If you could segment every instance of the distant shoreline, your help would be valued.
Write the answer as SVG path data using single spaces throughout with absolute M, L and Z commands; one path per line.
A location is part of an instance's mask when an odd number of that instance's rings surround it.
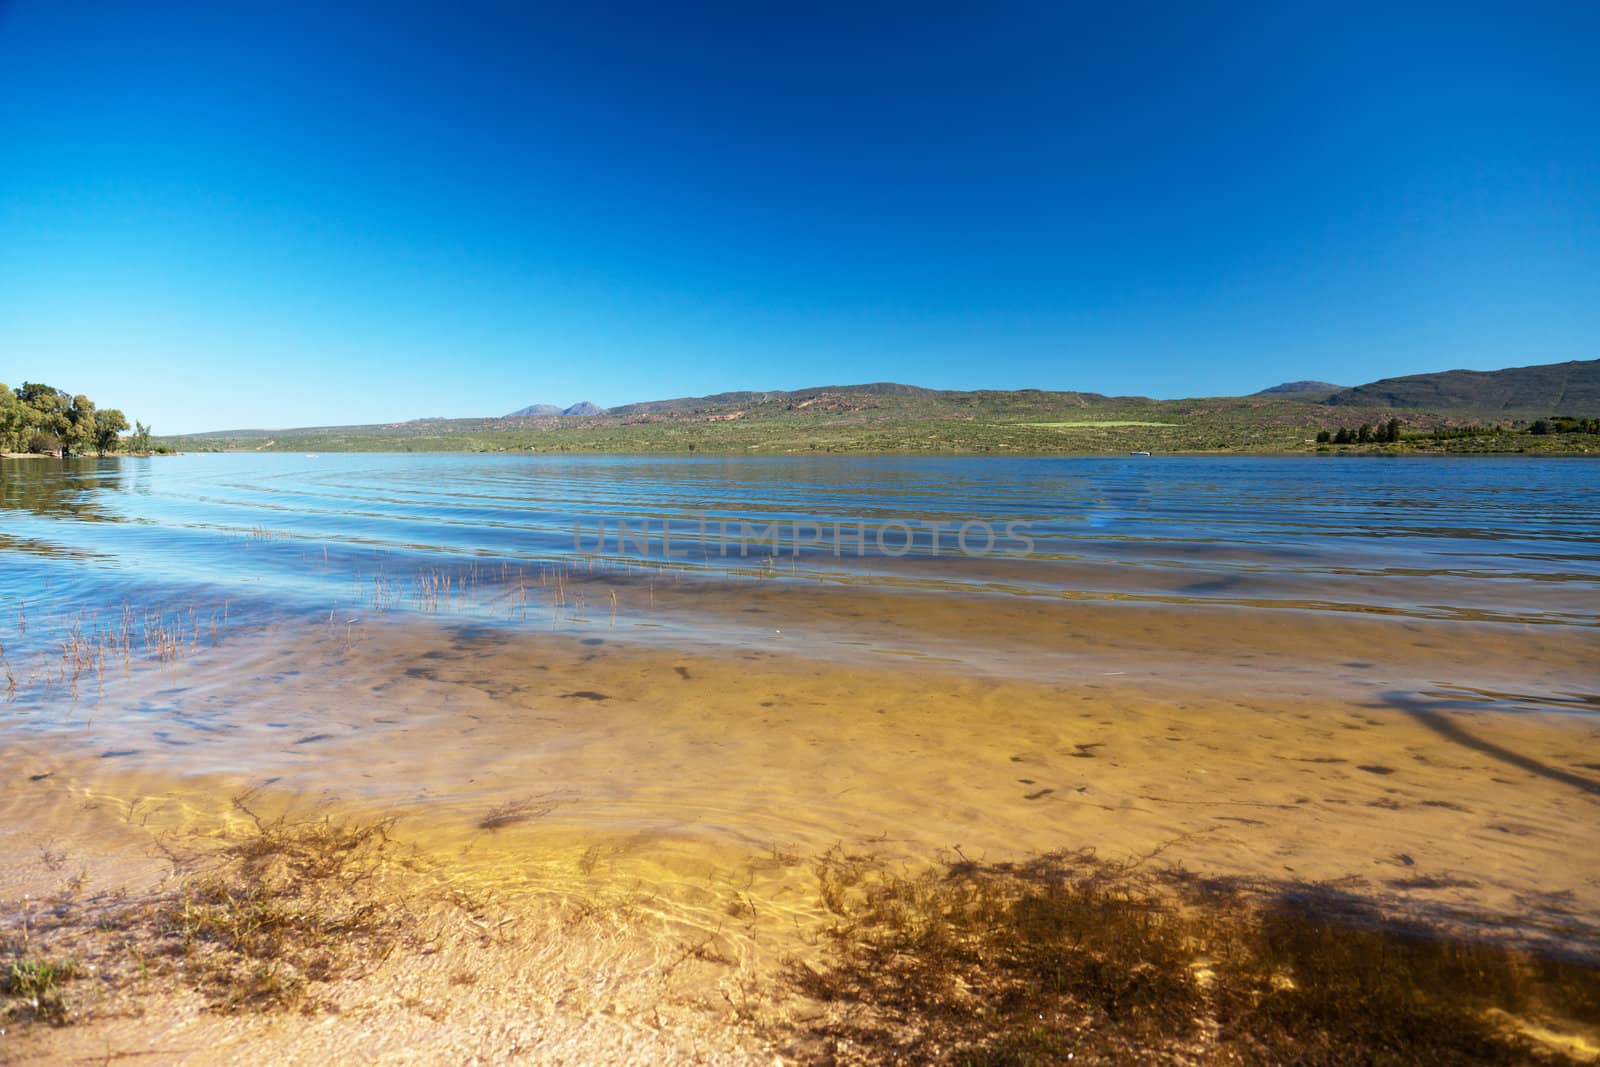
M 0 453 L 0 459 L 76 459 L 87 458 L 92 459 L 115 458 L 144 458 L 163 454 L 152 451 L 150 452 L 112 452 L 106 453 L 76 454 L 66 457 L 46 453 L 24 452 L 6 452 Z M 173 451 L 165 454 L 178 454 Z
M 754 458 L 966 458 L 985 459 L 1030 458 L 1159 459 L 1168 457 L 1251 458 L 1532 458 L 1600 458 L 1600 449 L 1512 449 L 1498 450 L 1402 449 L 1208 450 L 1181 450 L 1152 451 L 1145 457 L 1118 450 L 1096 451 L 995 450 L 991 451 L 877 450 L 846 451 L 840 450 L 664 450 L 630 449 L 600 450 L 574 449 L 356 449 L 324 448 L 320 449 L 193 449 L 168 455 L 302 455 L 309 457 L 327 455 L 466 456 L 573 457 L 694 458 L 715 459 Z

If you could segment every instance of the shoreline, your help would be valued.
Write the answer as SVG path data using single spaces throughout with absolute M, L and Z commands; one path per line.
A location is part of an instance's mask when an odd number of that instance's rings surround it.
M 47 453 L 24 453 L 8 452 L 0 453 L 0 459 L 16 460 L 27 459 L 53 459 L 57 460 L 78 459 L 148 458 L 158 455 L 169 455 L 178 453 L 141 452 L 130 452 L 120 451 L 116 452 L 91 454 L 78 454 L 68 457 L 58 456 Z
M 1432 458 L 1537 459 L 1600 458 L 1600 445 L 1593 449 L 1559 450 L 1508 449 L 1503 451 L 1431 449 L 1391 451 L 1378 449 L 1364 450 L 1168 450 L 1151 452 L 1149 456 L 1135 456 L 1132 452 L 1117 450 L 1091 452 L 999 450 L 811 450 L 793 449 L 781 451 L 753 448 L 726 450 L 709 449 L 603 450 L 555 448 L 369 449 L 314 448 L 258 449 L 194 449 L 171 452 L 167 455 L 477 455 L 557 457 L 615 457 L 638 458 L 695 457 L 708 459 L 790 457 L 813 460 L 827 458 L 929 458 L 958 457 L 966 459 L 1088 459 L 1185 457 L 1190 458 Z
M 198 1041 L 218 1063 L 232 1057 L 399 1054 L 503 1056 L 514 1045 L 541 1062 L 628 1055 L 667 1062 L 826 1062 L 830 1003 L 791 985 L 793 958 L 822 973 L 850 962 L 827 947 L 839 922 L 875 922 L 854 889 L 835 901 L 835 880 L 922 895 L 977 863 L 978 884 L 1025 891 L 1015 874 L 1053 854 L 1092 855 L 1137 892 L 1185 893 L 1194 878 L 1244 890 L 1215 920 L 1251 915 L 1267 901 L 1338 893 L 1324 905 L 1518 953 L 1533 945 L 1600 961 L 1599 882 L 1583 837 L 1597 799 L 1569 782 L 1483 757 L 1490 750 L 1551 766 L 1594 734 L 1580 715 L 1449 712 L 1461 736 L 1451 746 L 1406 710 L 1318 693 L 1241 700 L 1240 686 L 1204 696 L 1096 675 L 1057 684 L 935 677 L 888 665 L 855 668 L 787 655 L 693 652 L 571 637 L 499 637 L 460 627 L 382 623 L 342 649 L 277 633 L 223 642 L 214 658 L 137 670 L 52 736 L 13 735 L 5 745 L 0 910 L 28 915 L 38 950 L 95 964 L 108 977 L 63 985 L 69 1027 L 6 1024 L 0 1055 L 65 1057 L 110 1048 L 171 1060 Z M 295 888 L 297 907 L 379 907 L 372 961 L 320 978 L 309 960 L 282 946 L 294 1000 L 325 1022 L 289 1032 L 277 1026 L 289 988 L 259 989 L 244 957 L 168 956 L 160 930 L 138 916 L 203 896 L 224 860 L 323 841 L 321 826 L 377 826 L 393 851 L 371 880 Z M 149 960 L 172 960 L 132 986 L 127 954 L 137 945 Z M 1576 1055 L 1600 1049 L 1590 1033 L 1556 1026 Z M 425 932 L 433 952 L 390 939 L 395 923 Z M 125 1014 L 130 989 L 145 1006 L 140 1017 Z M 355 693 L 382 694 L 370 708 L 348 700 Z M 243 753 L 273 753 L 241 772 Z
M 1577 469 L 1435 478 L 1415 470 L 1276 478 L 1283 465 L 1174 464 L 1140 496 L 1109 489 L 1080 514 L 1071 484 L 1037 480 L 1060 529 L 1039 557 L 944 555 L 721 563 L 708 541 L 698 570 L 568 554 L 565 524 L 509 523 L 550 532 L 554 562 L 515 558 L 531 535 L 486 536 L 506 509 L 572 498 L 575 467 L 547 464 L 525 480 L 514 464 L 271 461 L 244 480 L 222 460 L 193 462 L 174 486 L 87 463 L 36 479 L 18 464 L 17 555 L 0 632 L 0 1061 L 135 1056 L 161 1062 L 364 1059 L 818 1063 L 960 1060 L 1275 1063 L 1326 1042 L 1373 1060 L 1436 1045 L 1459 1061 L 1581 1063 L 1600 1047 L 1600 875 L 1588 837 L 1600 800 L 1600 733 L 1592 665 L 1595 573 L 1583 508 L 1593 489 Z M 806 483 L 817 503 L 923 521 L 896 501 L 946 497 L 945 466 L 885 463 Z M 284 469 L 299 492 L 332 480 L 344 502 L 410 492 L 399 527 L 370 527 L 349 504 L 307 527 L 261 512 L 255 493 Z M 705 473 L 624 463 L 588 496 L 642 510 L 698 498 Z M 743 511 L 794 510 L 787 468 L 714 472 Z M 68 491 L 93 477 L 106 511 L 158 519 L 135 527 L 100 523 L 31 485 Z M 1525 537 L 1517 489 L 1554 486 L 1574 505 Z M 230 514 L 205 487 L 242 481 L 251 506 Z M 155 505 L 202 494 L 205 526 Z M 78 551 L 126 563 L 130 580 L 108 580 Z M 969 503 L 1009 515 L 1013 501 L 983 494 L 977 473 Z M 439 513 L 443 503 L 488 499 L 488 510 Z M 895 497 L 863 470 L 905 476 Z M 466 555 L 498 543 L 507 558 Z

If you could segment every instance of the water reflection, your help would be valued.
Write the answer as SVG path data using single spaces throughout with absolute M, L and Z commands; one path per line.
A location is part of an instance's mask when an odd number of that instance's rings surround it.
M 139 469 L 148 476 L 148 462 L 79 457 L 64 459 L 36 457 L 24 459 L 0 459 L 0 512 L 25 511 L 44 517 L 83 522 L 112 520 L 116 517 L 103 506 L 105 493 L 121 490 Z

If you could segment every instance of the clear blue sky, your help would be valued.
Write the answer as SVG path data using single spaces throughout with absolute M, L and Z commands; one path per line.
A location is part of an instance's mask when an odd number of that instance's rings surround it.
M 166 432 L 502 413 L 533 401 L 613 403 L 724 390 L 889 380 L 939 387 L 1043 387 L 1173 396 L 1246 392 L 1287 379 L 1361 380 L 1450 367 L 1492 368 L 1600 355 L 1600 4 L 1388 5 L 1385 14 L 1306 13 L 1315 5 L 911 4 L 887 6 L 538 4 L 108 3 L 0 0 L 0 381 L 44 380 L 119 406 Z

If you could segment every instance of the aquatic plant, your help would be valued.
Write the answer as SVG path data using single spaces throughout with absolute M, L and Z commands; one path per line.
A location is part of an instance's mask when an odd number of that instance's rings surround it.
M 72 981 L 95 971 L 112 987 L 128 988 L 154 980 L 198 991 L 212 1010 L 227 1012 L 317 1007 L 317 990 L 334 981 L 360 976 L 403 945 L 419 951 L 427 941 L 424 918 L 440 905 L 470 921 L 473 901 L 437 877 L 415 852 L 396 843 L 391 833 L 396 819 L 342 820 L 325 811 L 267 818 L 255 811 L 253 793 L 233 801 L 245 823 L 216 838 L 160 839 L 157 845 L 172 864 L 171 877 L 147 895 L 79 903 L 80 878 L 54 902 L 25 902 L 10 914 L 0 913 L 0 928 L 15 943 L 0 960 L 4 1012 L 59 1023 L 72 1020 L 68 993 Z M 71 963 L 40 964 L 39 947 L 46 943 L 74 951 Z
M 1086 852 L 1050 855 L 1020 864 L 981 864 L 962 859 L 912 875 L 835 850 L 817 865 L 820 897 L 833 918 L 818 958 L 790 961 L 785 972 L 791 988 L 821 1003 L 823 1010 L 784 1027 L 808 1057 L 829 1063 L 1037 1064 L 1122 1062 L 1310 1064 L 1576 1063 L 1563 1049 L 1535 1042 L 1515 1021 L 1549 1016 L 1590 1027 L 1600 1023 L 1600 974 L 1591 963 L 1553 958 L 1519 947 L 1461 936 L 1421 922 L 1390 919 L 1371 902 L 1313 885 L 1267 886 L 1203 881 L 1177 871 L 1107 863 Z
M 64 985 L 78 975 L 79 965 L 75 959 L 51 959 L 26 954 L 26 948 L 6 948 L 0 955 L 0 1021 L 8 1018 L 31 1019 L 59 1025 L 69 1022 L 69 1012 L 64 996 Z
M 110 621 L 104 621 L 97 609 L 84 607 L 53 615 L 35 615 L 30 622 L 25 602 L 20 604 L 15 619 L 15 635 L 0 643 L 0 674 L 4 679 L 4 700 L 13 701 L 28 696 L 43 698 L 60 689 L 76 701 L 82 682 L 91 678 L 98 689 L 105 684 L 107 669 L 120 663 L 125 673 L 137 662 L 173 664 L 201 648 L 203 637 L 210 646 L 218 645 L 229 616 L 226 600 L 219 608 L 205 612 L 193 602 L 173 609 L 162 605 L 136 610 L 125 601 Z M 8 643 L 15 662 L 6 655 Z

